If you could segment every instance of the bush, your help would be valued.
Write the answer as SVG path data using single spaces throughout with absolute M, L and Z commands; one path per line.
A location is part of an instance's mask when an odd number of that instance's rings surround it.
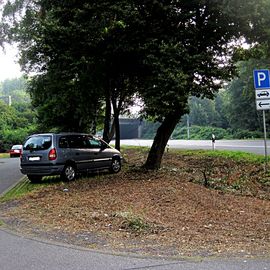
M 258 131 L 252 131 L 236 129 L 225 129 L 216 127 L 204 126 L 190 126 L 190 139 L 199 140 L 210 140 L 213 134 L 215 134 L 216 139 L 246 139 L 263 138 L 263 133 Z M 152 123 L 148 123 L 143 127 L 142 139 L 153 139 L 156 133 L 156 131 L 159 125 Z M 184 127 L 179 124 L 175 129 L 171 137 L 173 139 L 188 139 L 187 130 L 187 126 Z
M 33 125 L 25 128 L 21 128 L 12 130 L 10 129 L 5 129 L 1 130 L 0 141 L 0 148 L 3 151 L 9 150 L 12 145 L 17 144 L 22 144 L 26 138 L 26 137 L 35 132 L 35 126 Z
M 211 139 L 212 138 L 212 134 L 215 134 L 215 136 L 217 139 L 221 139 L 228 138 L 230 137 L 226 130 L 221 128 L 209 127 L 191 126 L 190 129 L 190 139 L 207 140 Z M 177 126 L 175 130 L 172 135 L 172 139 L 188 139 L 187 136 L 187 127 L 182 127 L 182 128 Z
M 263 138 L 263 133 L 258 131 L 239 130 L 234 130 L 233 133 L 233 137 L 236 139 L 244 139 L 259 138 Z

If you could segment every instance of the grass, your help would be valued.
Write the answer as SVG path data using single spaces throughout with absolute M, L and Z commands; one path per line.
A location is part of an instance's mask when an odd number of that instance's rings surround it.
M 50 185 L 56 184 L 60 182 L 60 178 L 58 177 L 44 177 L 44 179 L 39 183 L 32 183 L 26 178 L 20 182 L 14 187 L 6 193 L 0 198 L 0 202 L 3 201 L 7 201 L 19 198 L 26 194 L 38 189 L 40 189 Z
M 150 226 L 142 217 L 134 215 L 132 212 L 119 212 L 115 214 L 116 217 L 120 217 L 123 218 L 122 227 L 122 229 L 127 229 L 131 231 L 132 232 L 141 233 L 146 231 L 150 229 Z
M 57 176 L 49 176 L 47 177 L 43 177 L 42 181 L 39 183 L 32 183 L 26 178 L 20 182 L 16 185 L 10 190 L 1 197 L 0 198 L 0 202 L 5 201 L 7 201 L 19 198 L 26 194 L 36 190 L 39 189 L 41 189 L 47 186 L 58 184 L 63 181 L 61 179 L 61 178 Z
M 9 158 L 9 153 L 0 153 L 0 158 Z
M 170 149 L 168 150 L 172 153 L 177 153 L 185 155 L 196 155 L 202 157 L 219 157 L 224 158 L 231 159 L 235 161 L 241 161 L 255 163 L 262 163 L 266 162 L 264 156 L 240 151 L 215 150 L 190 150 L 174 149 Z M 121 149 L 124 153 L 124 151 L 129 149 L 140 150 L 141 152 L 145 152 L 149 151 L 149 147 L 131 146 L 122 146 Z M 166 153 L 166 148 L 165 151 Z
M 214 150 L 216 151 L 210 150 L 173 150 L 171 151 L 185 155 L 195 155 L 203 157 L 219 157 L 229 159 L 231 159 L 235 161 L 240 161 L 254 163 L 263 163 L 265 160 L 264 156 L 255 154 L 238 151 Z
M 38 185 L 35 185 L 31 183 L 26 179 L 25 179 L 20 182 L 14 187 L 6 193 L 0 198 L 0 201 L 6 201 L 19 198 L 20 197 L 27 193 L 28 193 L 36 189 L 37 189 Z

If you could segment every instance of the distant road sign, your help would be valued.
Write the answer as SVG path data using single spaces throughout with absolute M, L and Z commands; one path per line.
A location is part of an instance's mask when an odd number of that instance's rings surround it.
M 269 70 L 264 69 L 262 70 L 255 70 L 253 71 L 254 77 L 254 81 L 256 100 L 256 106 L 257 110 L 262 110 L 263 118 L 264 134 L 264 138 L 265 158 L 265 172 L 267 172 L 268 157 L 267 156 L 267 139 L 266 141 L 267 135 L 266 129 L 265 110 L 270 110 L 270 96 L 269 98 L 270 90 L 270 81 Z
M 253 71 L 254 79 L 254 83 L 255 89 L 270 89 L 270 81 L 269 70 L 265 69 L 260 69 L 262 70 L 255 70 Z
M 266 99 L 264 100 L 256 100 L 256 104 L 257 110 L 269 110 L 270 108 L 270 99 Z

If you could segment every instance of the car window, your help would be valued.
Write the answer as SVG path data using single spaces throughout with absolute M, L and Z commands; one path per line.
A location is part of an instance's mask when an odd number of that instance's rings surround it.
M 101 148 L 101 141 L 97 139 L 93 138 L 89 138 L 90 148 Z
M 14 150 L 18 150 L 22 149 L 22 145 L 13 145 L 11 149 Z
M 60 137 L 59 142 L 59 147 L 62 148 L 68 148 L 69 147 L 68 138 L 66 137 Z
M 34 136 L 29 138 L 28 138 L 23 147 L 24 150 L 45 150 L 50 148 L 52 144 L 52 137 L 50 136 Z
M 72 148 L 89 148 L 89 143 L 88 139 L 86 135 L 71 135 L 73 136 L 69 136 L 68 139 L 69 147 Z

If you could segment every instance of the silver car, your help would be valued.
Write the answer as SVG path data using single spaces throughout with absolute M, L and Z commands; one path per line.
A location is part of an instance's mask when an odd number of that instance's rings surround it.
M 59 134 L 51 133 L 45 134 L 36 134 L 29 136 L 23 146 L 23 149 L 21 157 L 21 172 L 27 175 L 31 182 L 37 182 L 41 180 L 43 176 L 60 175 L 64 180 L 69 181 L 74 180 L 78 174 L 84 172 L 108 169 L 114 173 L 120 172 L 121 168 L 122 157 L 120 152 L 110 146 L 101 139 L 88 134 L 78 133 L 61 133 Z

